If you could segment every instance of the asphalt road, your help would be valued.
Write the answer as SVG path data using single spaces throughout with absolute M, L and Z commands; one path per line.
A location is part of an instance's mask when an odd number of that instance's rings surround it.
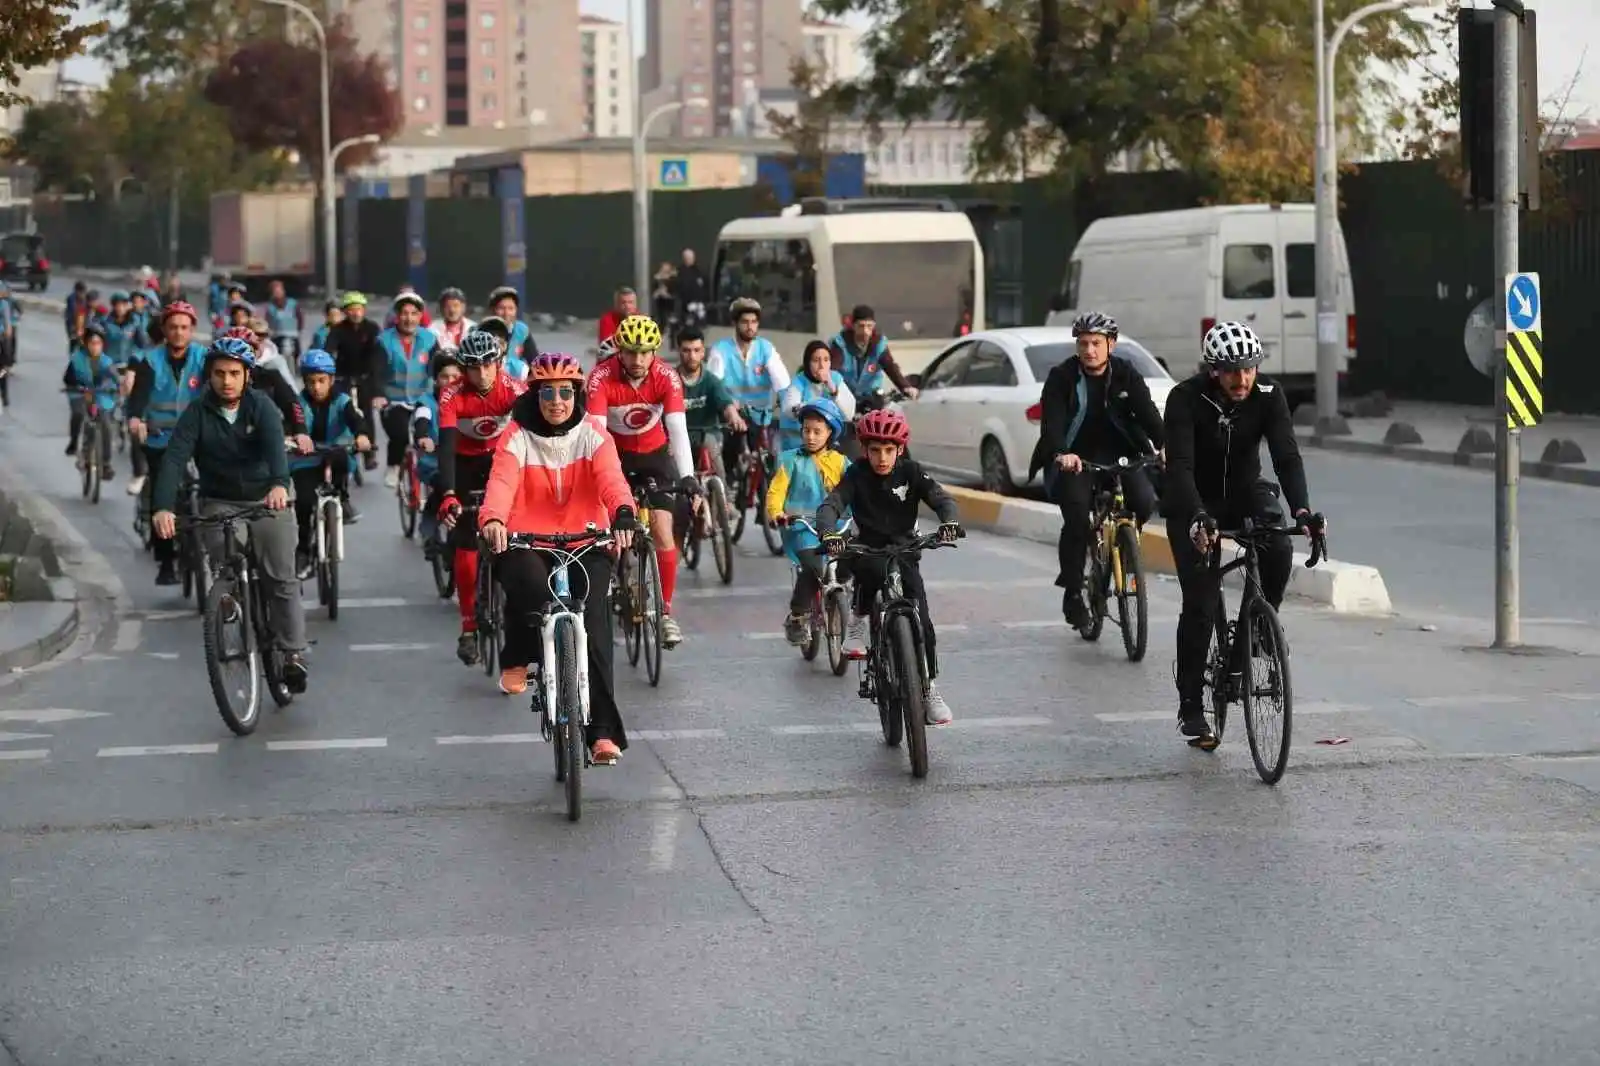
M 591 773 L 584 821 L 570 826 L 526 708 L 453 660 L 454 610 L 436 599 L 417 548 L 403 540 L 380 484 L 360 490 L 366 518 L 350 532 L 345 609 L 337 624 L 313 613 L 313 689 L 249 738 L 233 739 L 210 706 L 196 622 L 135 548 L 120 479 L 97 507 L 80 502 L 66 457 L 53 324 L 29 324 L 11 412 L 0 418 L 0 468 L 40 489 L 82 538 L 80 573 L 116 599 L 115 621 L 51 667 L 0 681 L 0 840 L 6 894 L 0 912 L 0 1062 L 245 1064 L 858 1063 L 1599 1064 L 1600 698 L 1592 658 L 1487 654 L 1412 618 L 1342 619 L 1297 604 L 1286 609 L 1300 710 L 1294 766 L 1277 790 L 1256 783 L 1241 735 L 1209 757 L 1186 748 L 1173 731 L 1170 650 L 1176 586 L 1154 581 L 1152 655 L 1140 666 L 1123 661 L 1114 633 L 1092 646 L 1060 628 L 1049 547 L 977 535 L 925 562 L 955 725 L 932 735 L 932 774 L 916 783 L 845 680 L 805 663 L 777 637 L 789 580 L 782 565 L 747 540 L 732 590 L 686 574 L 678 612 L 688 636 L 654 691 L 623 663 L 618 678 L 635 742 L 619 768 Z M 1331 486 L 1318 492 L 1343 525 L 1358 525 Z M 1413 489 L 1378 509 L 1415 503 Z

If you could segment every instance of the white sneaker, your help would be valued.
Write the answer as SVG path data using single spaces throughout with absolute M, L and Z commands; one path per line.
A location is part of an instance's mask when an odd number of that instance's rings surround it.
M 398 485 L 399 471 L 398 467 L 391 466 L 386 469 L 383 480 L 384 485 L 389 488 L 394 488 Z
M 854 657 L 861 657 L 865 655 L 869 626 L 867 617 L 853 615 L 848 625 L 845 640 L 845 654 Z
M 925 690 L 925 719 L 928 724 L 938 726 L 949 725 L 953 719 L 953 714 L 948 704 L 931 681 Z
M 128 483 L 125 488 L 127 495 L 132 496 L 137 496 L 142 490 L 146 482 L 146 476 L 134 476 Z

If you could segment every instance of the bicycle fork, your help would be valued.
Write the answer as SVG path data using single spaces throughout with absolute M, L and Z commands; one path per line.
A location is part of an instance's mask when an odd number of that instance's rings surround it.
M 343 562 L 343 534 L 342 507 L 336 495 L 319 495 L 314 526 L 314 543 L 318 559 L 339 562 Z M 332 524 L 334 529 L 332 544 L 328 543 L 327 530 L 327 516 L 331 513 L 334 520 Z
M 590 722 L 590 697 L 586 631 L 582 617 L 572 612 L 564 612 L 548 617 L 541 631 L 543 655 L 540 683 L 543 694 L 547 726 L 553 733 L 557 725 L 558 691 L 560 669 L 556 648 L 556 631 L 559 624 L 564 621 L 570 624 L 574 649 L 579 700 L 579 727 L 586 729 Z

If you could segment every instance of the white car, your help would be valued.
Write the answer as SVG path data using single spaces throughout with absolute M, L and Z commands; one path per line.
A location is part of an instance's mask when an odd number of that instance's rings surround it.
M 985 490 L 1010 494 L 1028 483 L 1027 470 L 1038 437 L 1039 403 L 1045 379 L 1052 368 L 1077 351 L 1071 329 L 1055 327 L 1024 327 L 976 332 L 949 344 L 921 373 L 919 396 L 900 405 L 912 428 L 912 452 L 921 463 L 947 477 L 981 483 Z M 1131 361 L 1146 380 L 1158 409 L 1164 412 L 1166 397 L 1176 382 L 1151 352 L 1124 334 L 1117 343 L 1114 355 Z

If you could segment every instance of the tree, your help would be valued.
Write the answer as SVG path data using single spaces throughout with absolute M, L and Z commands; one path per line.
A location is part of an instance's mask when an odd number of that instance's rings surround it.
M 204 75 L 217 68 L 246 41 L 259 37 L 282 36 L 292 17 L 303 24 L 304 19 L 281 7 L 254 0 L 108 0 L 103 6 L 119 18 L 118 32 L 102 37 L 94 54 L 120 70 L 126 70 L 142 78 Z M 318 9 L 316 0 L 308 5 Z
M 205 98 L 226 111 L 235 141 L 253 150 L 294 149 L 320 182 L 321 168 L 321 57 L 316 44 L 299 45 L 277 38 L 249 43 L 232 54 L 205 82 Z M 332 99 L 331 134 L 333 143 L 370 134 L 385 138 L 397 132 L 403 122 L 399 96 L 389 87 L 386 68 L 376 55 L 362 55 L 342 18 L 328 28 Z M 356 165 L 372 157 L 371 146 L 358 146 L 342 153 L 337 161 L 341 168 Z
M 809 62 L 804 55 L 795 55 L 790 62 L 790 83 L 798 97 L 793 115 L 774 109 L 767 110 L 766 118 L 774 133 L 789 144 L 791 151 L 779 156 L 779 161 L 789 173 L 795 200 L 824 194 L 832 144 L 831 127 L 835 106 L 824 90 L 829 73 L 821 65 Z
M 78 5 L 74 0 L 5 0 L 0 6 L 0 108 L 31 101 L 5 87 L 16 85 L 22 71 L 77 55 L 82 50 L 86 41 L 105 32 L 107 24 L 104 20 L 77 26 L 71 26 L 71 18 Z
M 9 160 L 25 163 L 36 169 L 39 187 L 64 192 L 92 192 L 104 182 L 100 167 L 105 155 L 105 140 L 96 129 L 89 111 L 76 100 L 63 100 L 35 106 L 24 112 L 21 124 L 5 154 Z

